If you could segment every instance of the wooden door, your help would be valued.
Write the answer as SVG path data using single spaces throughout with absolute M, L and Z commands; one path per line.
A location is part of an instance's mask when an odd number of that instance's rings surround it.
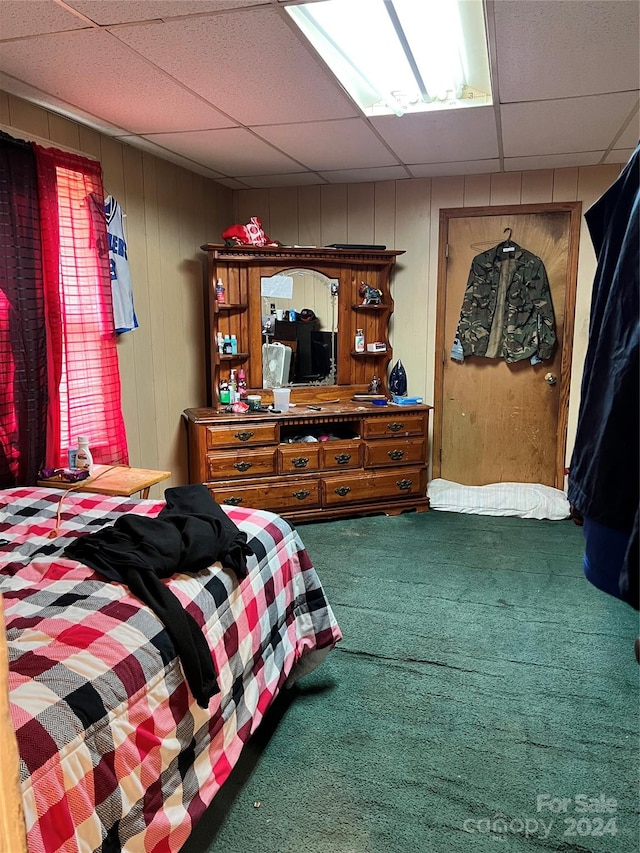
M 508 482 L 539 483 L 562 488 L 563 484 L 577 263 L 577 248 L 580 220 L 580 203 L 572 203 L 500 208 L 441 210 L 441 245 L 439 278 L 433 476 L 469 485 Z M 557 342 L 553 358 L 533 367 L 528 360 L 511 364 L 503 360 L 468 356 L 461 365 L 450 358 L 472 258 L 506 239 L 505 228 L 511 228 L 513 241 L 543 259 L 550 284 L 555 316 Z

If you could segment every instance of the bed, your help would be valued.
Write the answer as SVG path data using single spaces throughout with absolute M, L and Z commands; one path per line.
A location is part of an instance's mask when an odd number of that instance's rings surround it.
M 83 493 L 66 493 L 56 524 L 61 491 L 44 488 L 17 488 L 0 491 L 0 593 L 4 601 L 9 668 L 9 707 L 20 756 L 20 782 L 29 853 L 64 851 L 151 851 L 161 853 L 178 850 L 237 762 L 242 749 L 281 689 L 315 667 L 341 637 L 340 629 L 298 533 L 276 514 L 237 507 L 224 507 L 225 513 L 245 534 L 254 554 L 247 558 L 248 576 L 241 581 L 219 562 L 198 573 L 175 575 L 165 583 L 199 625 L 211 651 L 220 690 L 204 709 L 194 700 L 166 629 L 157 616 L 122 584 L 111 582 L 83 564 L 62 555 L 66 546 L 80 535 L 105 529 L 126 513 L 156 518 L 165 502 Z

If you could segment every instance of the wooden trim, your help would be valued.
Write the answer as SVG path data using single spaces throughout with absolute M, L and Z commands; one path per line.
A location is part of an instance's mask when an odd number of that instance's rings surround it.
M 452 213 L 460 209 L 441 208 L 439 218 L 438 261 L 437 274 L 436 317 L 435 351 L 434 370 L 434 410 L 436 414 L 433 424 L 432 478 L 441 478 L 442 425 L 442 395 L 444 375 L 444 365 L 446 356 L 444 335 L 445 330 L 447 263 L 448 223 Z M 485 210 L 485 208 L 466 208 L 466 210 Z
M 441 476 L 443 384 L 446 350 L 445 331 L 447 264 L 446 250 L 448 241 L 448 224 L 450 219 L 461 218 L 558 213 L 568 213 L 570 217 L 569 228 L 567 269 L 565 286 L 564 323 L 561 362 L 561 384 L 558 405 L 558 436 L 555 469 L 555 488 L 563 489 L 569 406 L 571 367 L 572 362 L 578 263 L 582 208 L 582 201 L 559 202 L 452 208 L 440 208 L 439 226 L 434 385 L 434 409 L 432 470 L 434 479 Z
M 26 835 L 20 785 L 19 761 L 18 748 L 9 709 L 8 670 L 8 655 L 2 595 L 0 593 L 0 765 L 2 776 L 0 784 L 0 853 L 27 853 Z
M 555 484 L 557 489 L 564 490 L 566 445 L 567 441 L 569 405 L 574 332 L 580 231 L 581 233 L 582 201 L 568 203 L 570 214 L 569 237 L 564 312 L 564 323 L 561 365 L 561 382 L 558 413 L 558 430 L 559 440 L 557 444 Z

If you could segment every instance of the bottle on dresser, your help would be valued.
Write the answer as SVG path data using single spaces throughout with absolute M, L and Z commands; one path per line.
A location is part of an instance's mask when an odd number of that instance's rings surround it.
M 237 376 L 237 383 L 238 399 L 245 402 L 247 395 L 247 385 L 245 372 L 243 368 L 239 368 Z
M 230 393 L 228 381 L 226 379 L 222 379 L 220 383 L 219 390 L 219 400 L 222 405 L 228 405 L 230 402 Z
M 236 370 L 232 368 L 230 372 L 229 385 L 230 402 L 231 404 L 235 403 L 238 399 L 238 386 L 236 376 Z
M 93 474 L 93 458 L 88 445 L 88 438 L 85 436 L 79 436 L 77 440 L 77 450 L 75 464 L 76 468 L 89 470 L 89 474 Z

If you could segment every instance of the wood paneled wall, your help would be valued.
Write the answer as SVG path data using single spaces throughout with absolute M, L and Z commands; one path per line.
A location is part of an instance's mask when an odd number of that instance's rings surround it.
M 234 192 L 234 222 L 247 222 L 250 216 L 260 216 L 265 231 L 271 238 L 287 243 L 322 245 L 337 242 L 385 244 L 388 248 L 406 250 L 399 258 L 393 277 L 392 291 L 395 302 L 390 334 L 395 359 L 401 359 L 407 371 L 410 395 L 424 396 L 425 402 L 432 403 L 434 396 L 435 340 L 439 211 L 443 208 L 523 204 L 581 200 L 584 211 L 606 190 L 619 174 L 622 165 L 601 166 L 421 179 L 361 184 L 245 191 Z M 566 458 L 570 459 L 575 436 L 582 370 L 586 350 L 591 291 L 596 265 L 595 254 L 583 219 L 580 242 L 575 328 Z
M 200 244 L 219 241 L 223 228 L 258 215 L 269 237 L 291 244 L 322 245 L 335 242 L 374 243 L 402 250 L 392 284 L 396 309 L 390 325 L 394 356 L 403 360 L 409 379 L 409 393 L 433 400 L 439 208 L 580 200 L 585 211 L 618 176 L 620 165 L 368 183 L 238 191 L 232 192 L 219 184 L 0 91 L 0 121 L 15 137 L 43 139 L 101 160 L 106 190 L 118 199 L 126 213 L 129 256 L 140 328 L 118 339 L 124 409 L 132 465 L 173 470 L 173 486 L 187 481 L 186 443 L 180 415 L 184 408 L 203 405 L 206 399 L 202 290 L 203 270 Z M 572 372 L 567 453 L 569 459 L 575 433 L 581 373 L 586 349 L 591 288 L 595 269 L 595 256 L 583 221 L 580 248 L 574 349 Z M 151 496 L 161 496 L 166 483 L 153 488 Z
M 131 465 L 173 471 L 173 479 L 151 488 L 151 497 L 161 497 L 166 486 L 188 482 L 186 435 L 180 413 L 186 408 L 205 404 L 205 376 L 203 288 L 205 255 L 198 249 L 203 243 L 219 241 L 222 230 L 232 221 L 232 192 L 222 185 L 0 91 L 0 123 L 14 136 L 59 146 L 96 159 L 102 162 L 105 191 L 116 197 L 126 214 L 125 227 L 139 329 L 117 338 L 123 402 Z

